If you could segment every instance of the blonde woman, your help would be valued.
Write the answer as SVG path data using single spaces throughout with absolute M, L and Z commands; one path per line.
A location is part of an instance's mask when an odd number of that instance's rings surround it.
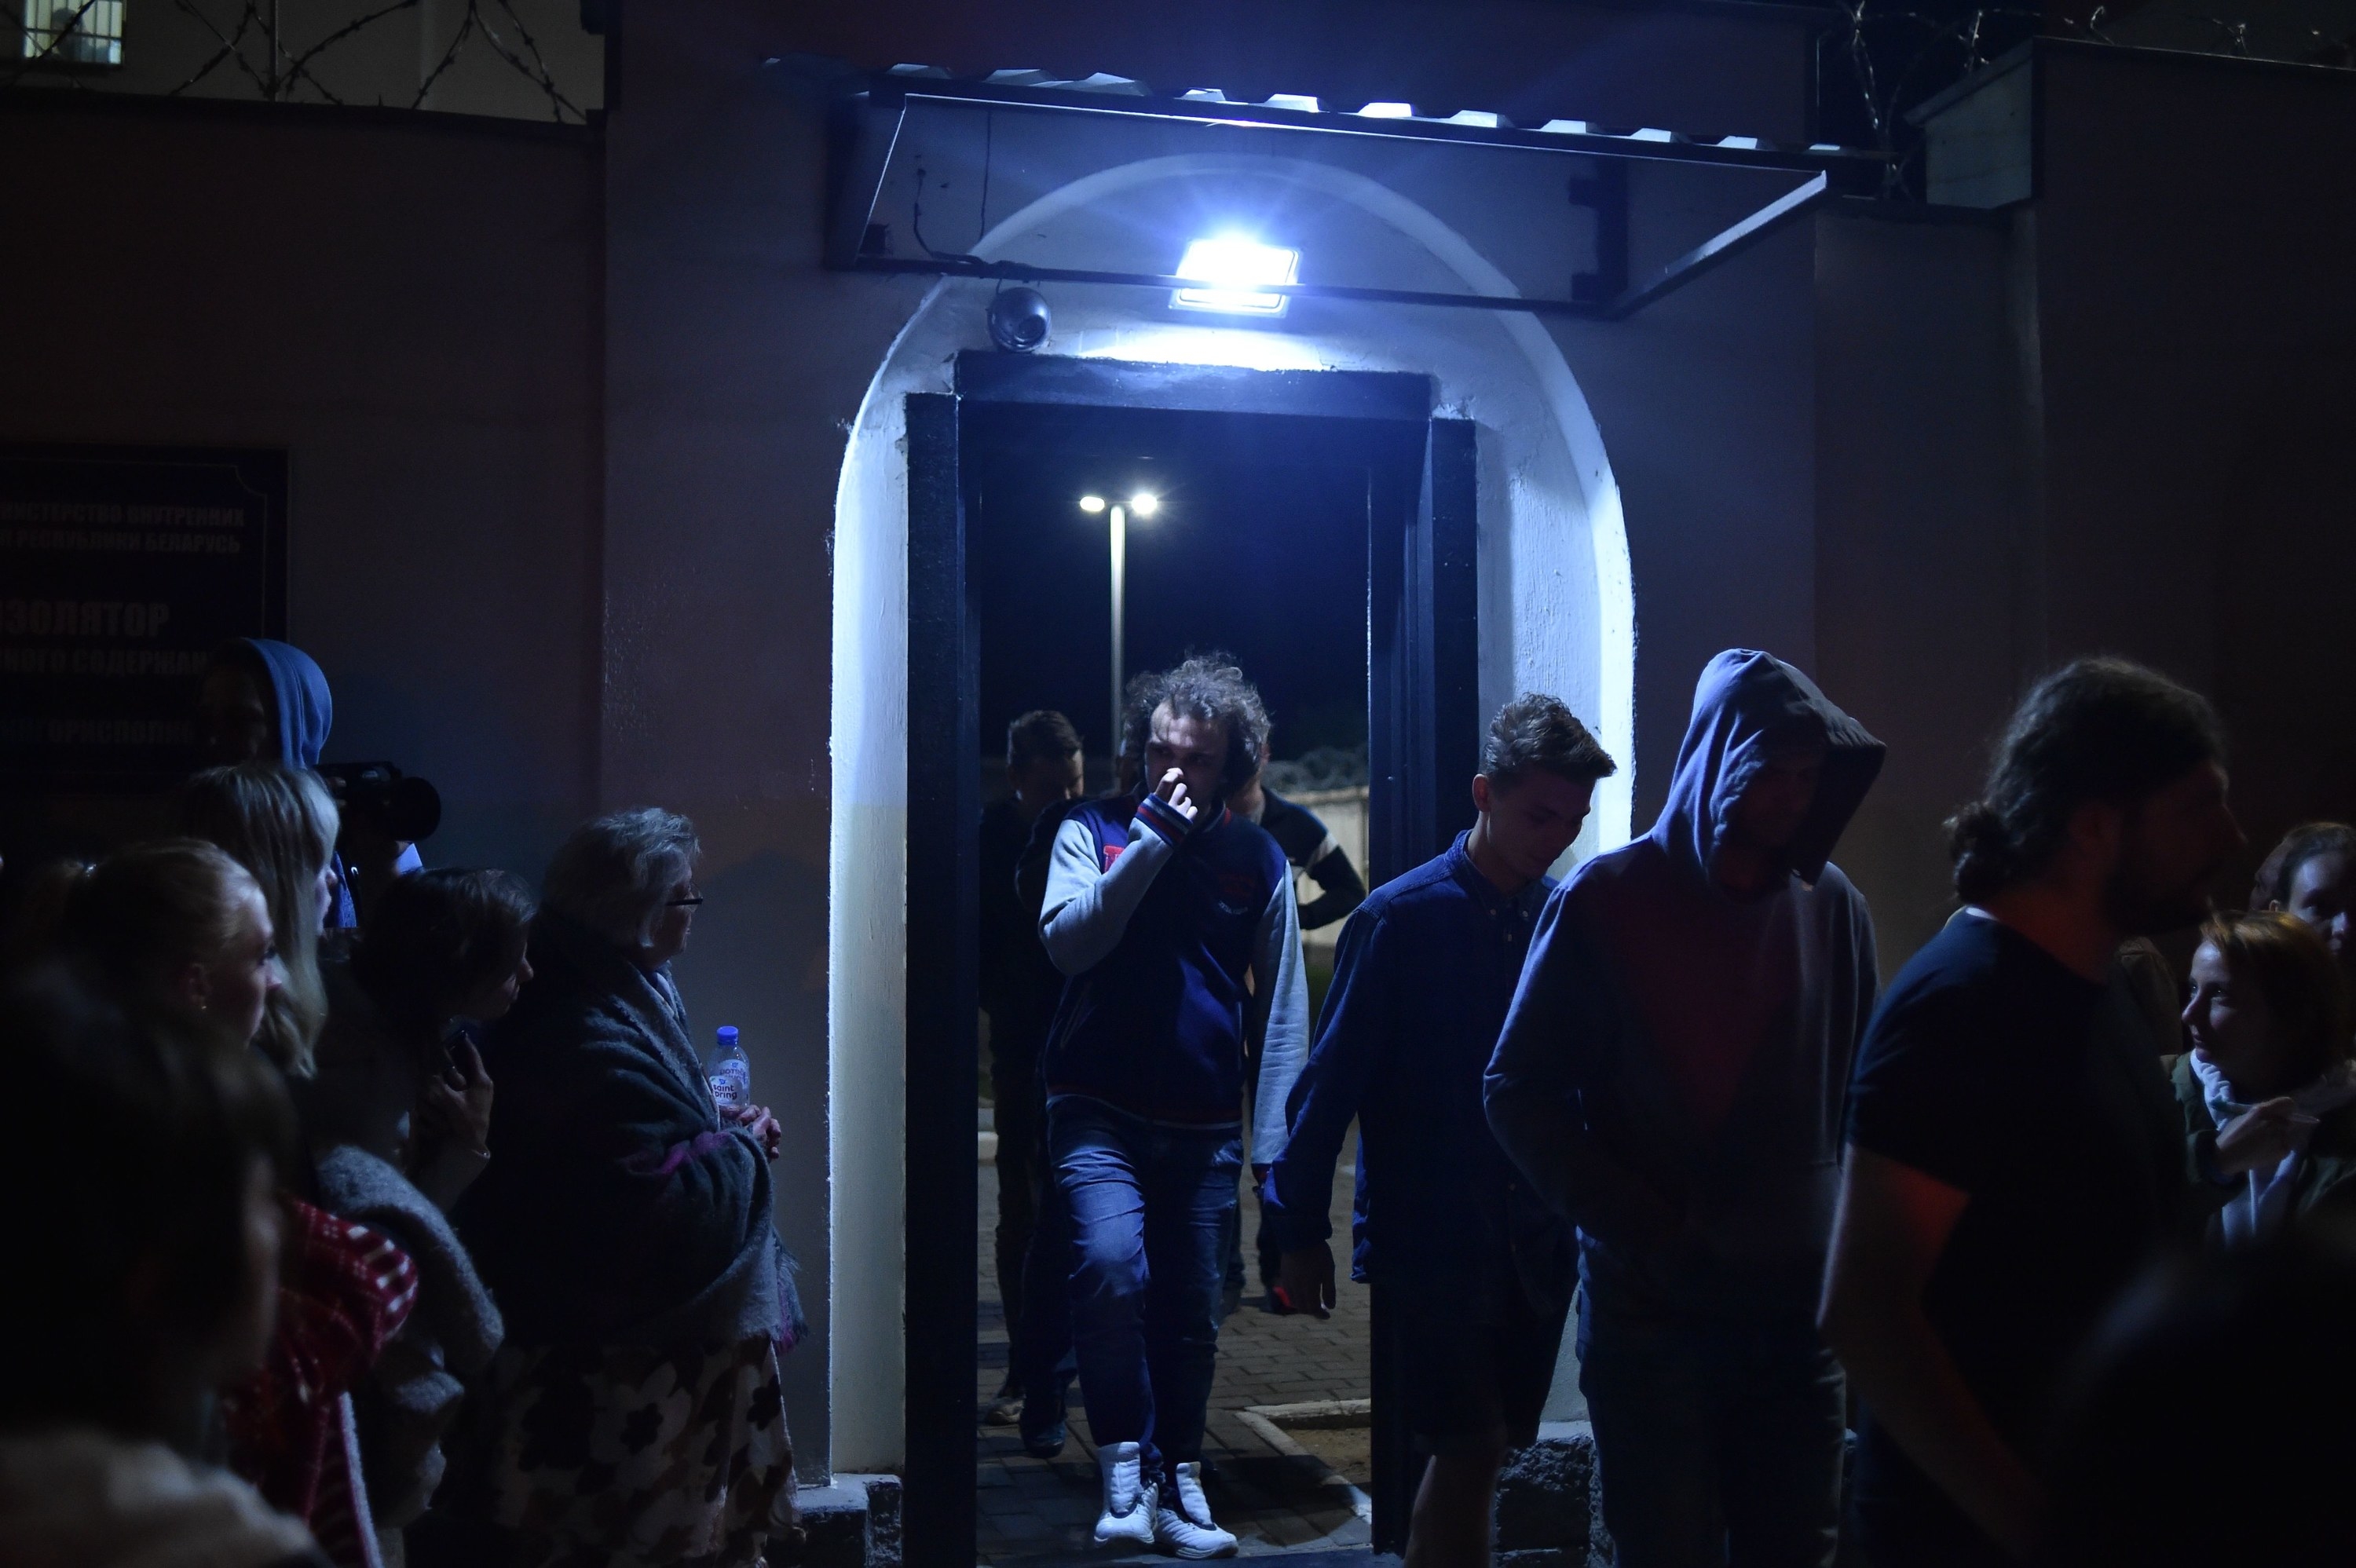
M 333 850 L 339 826 L 337 810 L 325 784 L 315 774 L 277 763 L 255 762 L 202 771 L 191 779 L 181 795 L 181 825 L 184 832 L 219 846 L 250 872 L 262 889 L 275 932 L 284 982 L 271 998 L 257 1045 L 289 1078 L 308 1078 L 313 1072 L 313 1049 L 327 1015 L 327 1000 L 318 965 L 319 935 L 337 891 Z
M 211 843 L 178 838 L 132 846 L 91 868 L 74 868 L 57 880 L 59 906 L 54 943 L 94 968 L 117 1002 L 143 1013 L 198 1015 L 242 1042 L 256 1038 L 280 981 L 271 917 L 260 888 L 244 869 Z
M 378 1568 L 376 1545 L 359 1478 L 358 1438 L 349 1393 L 407 1318 L 416 1292 L 411 1258 L 369 1226 L 342 1220 L 282 1189 L 283 1253 L 273 1331 L 260 1368 L 221 1399 L 229 1467 L 275 1508 L 306 1522 L 337 1568 Z M 89 971 L 112 999 L 140 1013 L 202 1020 L 261 1048 L 284 994 L 263 887 L 248 869 L 211 843 L 182 838 L 126 848 L 79 878 L 66 896 L 56 946 Z M 307 1185 L 300 1169 L 284 1173 L 297 1186 Z

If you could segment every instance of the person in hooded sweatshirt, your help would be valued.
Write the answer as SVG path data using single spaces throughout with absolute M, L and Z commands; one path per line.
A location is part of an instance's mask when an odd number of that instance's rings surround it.
M 1579 1229 L 1581 1294 L 1578 1342 L 1608 1526 L 1625 1568 L 1832 1563 L 1838 1540 L 1844 1382 L 1813 1321 L 1837 1186 L 1846 1082 L 1878 990 L 1873 933 L 1864 900 L 1828 857 L 1881 766 L 1883 747 L 1793 667 L 1762 651 L 1730 650 L 1704 668 L 1664 810 L 1647 836 L 1583 865 L 1547 903 L 1486 1077 L 1486 1113 L 1500 1143 L 1537 1192 Z

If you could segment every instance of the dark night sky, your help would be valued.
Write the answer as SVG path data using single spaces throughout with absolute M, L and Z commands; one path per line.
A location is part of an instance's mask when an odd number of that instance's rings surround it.
M 969 566 L 981 624 L 980 726 L 985 755 L 1001 754 L 1006 722 L 1030 707 L 1060 707 L 1079 727 L 1091 754 L 1104 754 L 1109 715 L 1109 591 L 1106 517 L 1079 511 L 1082 494 L 1120 497 L 1148 488 L 1162 499 L 1158 516 L 1129 524 L 1127 670 L 1130 676 L 1200 649 L 1226 648 L 1258 685 L 1275 720 L 1274 754 L 1290 757 L 1318 744 L 1362 744 L 1365 720 L 1366 469 L 1337 454 L 1321 454 L 1315 420 L 1249 421 L 1129 411 L 1091 411 L 1086 415 L 1008 412 L 966 432 Z

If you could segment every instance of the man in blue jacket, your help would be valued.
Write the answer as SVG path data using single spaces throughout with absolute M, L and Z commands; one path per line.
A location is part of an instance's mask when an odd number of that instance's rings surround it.
M 1429 1459 L 1412 1511 L 1406 1562 L 1415 1567 L 1486 1563 L 1494 1485 L 1507 1448 L 1533 1441 L 1548 1390 L 1572 1287 L 1569 1229 L 1526 1191 L 1487 1126 L 1482 1078 L 1515 990 L 1537 914 L 1554 883 L 1546 873 L 1574 840 L 1590 811 L 1595 784 L 1616 766 L 1578 719 L 1553 697 L 1523 695 L 1496 716 L 1472 790 L 1479 818 L 1444 854 L 1376 890 L 1345 926 L 1315 1049 L 1293 1093 L 1290 1141 L 1269 1172 L 1263 1203 L 1283 1252 L 1282 1291 L 1294 1308 L 1323 1313 L 1334 1304 L 1329 1211 L 1336 1157 L 1352 1117 L 1361 1120 L 1361 1224 L 1353 1273 L 1380 1279 L 1403 1324 L 1407 1423 Z
M 1041 919 L 1042 942 L 1067 980 L 1041 1064 L 1047 1094 L 1049 1157 L 1075 1232 L 1070 1287 L 1074 1349 L 1105 1487 L 1097 1540 L 1161 1545 L 1183 1558 L 1232 1555 L 1237 1541 L 1214 1521 L 1199 1479 L 1202 1434 L 1215 1362 L 1226 1238 L 1238 1200 L 1246 1045 L 1258 1041 L 1262 1070 L 1251 1157 L 1263 1165 L 1282 1151 L 1283 1107 L 1305 1052 L 1308 1008 L 1290 869 L 1272 837 L 1226 808 L 1226 797 L 1258 769 L 1269 723 L 1258 693 L 1223 656 L 1205 656 L 1130 683 L 1124 746 L 1142 762 L 1141 792 L 1081 804 L 1056 830 Z
M 1496 1136 L 1531 1186 L 1580 1230 L 1581 1381 L 1595 1434 L 1605 1519 L 1625 1568 L 1831 1565 L 1837 1542 L 1845 1403 L 1840 1372 L 1815 1331 L 1815 1309 L 1831 1229 L 1849 1068 L 1877 996 L 1873 933 L 1863 899 L 1827 858 L 1881 765 L 1882 746 L 1792 667 L 1761 651 L 1730 650 L 1705 668 L 1662 815 L 1645 837 L 1585 863 L 1547 904 L 1487 1078 L 1487 1111 Z

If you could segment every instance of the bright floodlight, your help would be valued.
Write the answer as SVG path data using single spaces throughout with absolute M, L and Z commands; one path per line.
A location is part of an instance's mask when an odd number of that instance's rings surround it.
M 1129 504 L 1130 514 L 1141 517 L 1149 517 L 1154 515 L 1158 509 L 1158 496 L 1151 493 L 1140 491 L 1132 496 Z
M 1363 117 L 1391 119 L 1405 119 L 1412 117 L 1413 110 L 1411 104 L 1396 101 L 1377 101 L 1365 104 L 1356 112 Z
M 1094 495 L 1085 495 L 1079 500 L 1080 509 L 1087 513 L 1093 514 L 1099 513 L 1106 509 L 1107 503 L 1103 497 Z
M 1300 251 L 1238 237 L 1196 239 L 1189 244 L 1175 275 L 1217 286 L 1174 290 L 1172 304 L 1178 308 L 1215 313 L 1275 316 L 1284 314 L 1289 296 L 1265 291 L 1267 285 L 1293 283 L 1297 279 Z

